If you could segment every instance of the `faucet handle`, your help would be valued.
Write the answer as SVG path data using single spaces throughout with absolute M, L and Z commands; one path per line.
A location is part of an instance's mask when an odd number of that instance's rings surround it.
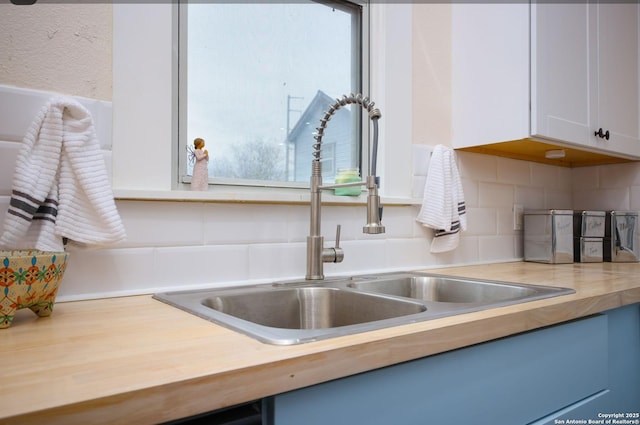
M 336 230 L 336 237 L 335 246 L 332 248 L 327 248 L 323 250 L 323 262 L 330 262 L 339 263 L 343 261 L 344 257 L 344 251 L 340 248 L 339 243 L 340 245 L 340 238 L 341 226 L 342 225 L 338 224 Z

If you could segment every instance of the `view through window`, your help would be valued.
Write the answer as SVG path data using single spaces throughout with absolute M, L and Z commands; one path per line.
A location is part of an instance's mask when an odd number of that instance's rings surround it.
M 308 184 L 311 168 L 313 136 L 324 113 L 335 100 L 345 94 L 361 92 L 363 83 L 362 6 L 347 2 L 326 3 L 299 0 L 289 3 L 189 3 L 181 5 L 180 30 L 180 174 L 186 182 L 194 169 L 187 152 L 196 137 L 204 139 L 210 157 L 208 167 L 210 181 L 225 183 L 283 185 Z M 323 177 L 330 182 L 340 168 L 359 168 L 361 163 L 361 112 L 359 106 L 342 107 L 332 118 L 323 137 Z

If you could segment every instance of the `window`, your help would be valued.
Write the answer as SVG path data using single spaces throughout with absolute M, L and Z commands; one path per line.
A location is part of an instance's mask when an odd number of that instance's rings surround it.
M 189 182 L 193 167 L 189 160 L 188 149 L 197 137 L 204 138 L 210 156 L 209 165 L 210 183 L 285 186 L 305 186 L 309 183 L 312 155 L 313 135 L 324 113 L 335 100 L 344 94 L 366 92 L 366 66 L 365 7 L 345 1 L 323 2 L 299 0 L 287 3 L 185 3 L 180 5 L 179 116 L 179 177 L 182 182 Z M 361 144 L 368 126 L 362 124 L 361 107 L 356 105 L 341 108 L 332 118 L 323 138 L 322 160 L 324 181 L 331 182 L 339 168 L 359 168 L 368 161 L 360 155 L 368 150 Z

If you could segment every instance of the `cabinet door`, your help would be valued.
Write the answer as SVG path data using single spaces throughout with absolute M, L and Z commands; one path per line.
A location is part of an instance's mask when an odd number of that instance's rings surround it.
M 453 146 L 458 148 L 519 139 L 529 137 L 529 5 L 524 3 L 502 4 L 472 4 L 465 2 L 455 2 L 452 6 L 452 104 Z
M 590 67 L 589 38 L 589 30 L 590 4 L 559 4 L 541 3 L 531 5 L 531 47 L 532 135 L 552 139 L 586 145 L 595 145 L 596 139 L 591 132 L 590 115 L 590 106 L 593 101 L 590 86 L 589 71 Z
M 637 3 L 605 3 L 597 6 L 597 19 L 596 23 L 598 48 L 597 53 L 597 109 L 594 114 L 594 132 L 600 128 L 610 132 L 610 140 L 597 138 L 599 147 L 625 153 L 632 153 L 640 151 L 639 114 L 639 76 L 638 61 L 639 46 L 638 39 L 639 7 Z
M 532 4 L 532 36 L 531 40 L 532 86 L 532 135 L 549 139 L 567 142 L 591 149 L 636 157 L 640 156 L 639 96 L 639 44 L 638 40 L 639 14 L 639 4 L 596 4 L 588 2 L 582 4 Z M 601 129 L 608 138 L 595 135 Z

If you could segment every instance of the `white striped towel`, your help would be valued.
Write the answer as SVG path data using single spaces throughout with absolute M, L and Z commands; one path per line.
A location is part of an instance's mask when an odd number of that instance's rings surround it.
M 4 222 L 4 231 L 0 238 L 0 246 L 13 249 L 37 249 L 45 251 L 62 251 L 68 239 L 82 246 L 114 243 L 125 239 L 125 230 L 117 210 L 91 115 L 87 109 L 72 98 L 58 97 L 50 100 L 37 115 L 26 133 L 17 159 L 10 203 Z
M 446 252 L 455 249 L 458 245 L 460 232 L 466 230 L 467 225 L 465 200 L 461 182 L 456 162 L 456 156 L 453 149 L 440 145 L 436 145 L 432 152 L 425 186 L 422 206 L 416 220 L 425 226 L 435 230 L 430 251 L 434 253 Z

